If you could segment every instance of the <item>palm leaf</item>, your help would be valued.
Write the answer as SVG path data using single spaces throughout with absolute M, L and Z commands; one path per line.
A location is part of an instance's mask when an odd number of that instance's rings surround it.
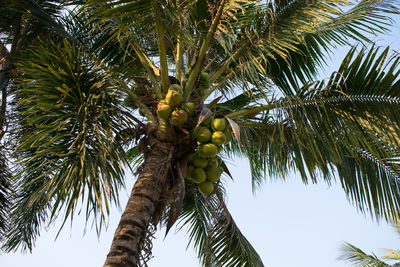
M 79 209 L 78 200 L 87 199 L 86 217 L 93 215 L 97 222 L 96 226 L 100 230 L 111 203 L 118 203 L 118 189 L 124 184 L 122 163 L 126 163 L 122 146 L 115 141 L 116 135 L 133 124 L 123 114 L 124 110 L 121 106 L 121 95 L 117 90 L 118 84 L 113 81 L 113 76 L 104 65 L 97 61 L 84 49 L 68 41 L 57 43 L 49 41 L 48 45 L 44 44 L 30 51 L 25 60 L 18 65 L 20 74 L 16 81 L 17 89 L 16 93 L 21 121 L 18 144 L 15 156 L 17 160 L 17 173 L 16 179 L 19 186 L 14 202 L 13 212 L 10 219 L 11 228 L 8 234 L 7 250 L 13 250 L 19 247 L 30 249 L 39 229 L 47 219 L 53 220 L 65 208 L 64 221 Z M 24 221 L 24 226 L 19 225 Z M 20 220 L 24 214 L 24 220 Z
M 348 243 L 346 243 L 342 246 L 341 251 L 342 249 L 342 254 L 339 258 L 340 260 L 344 260 L 349 262 L 353 264 L 355 266 L 376 267 L 388 267 L 392 266 L 384 262 L 378 259 L 374 254 L 372 255 L 367 254 L 360 249 Z
M 371 42 L 366 36 L 385 31 L 392 20 L 383 14 L 399 12 L 398 6 L 392 1 L 370 0 L 372 1 L 361 1 L 344 13 L 339 7 L 347 5 L 348 1 L 275 1 L 268 3 L 265 9 L 253 16 L 253 21 L 249 24 L 256 28 L 248 29 L 249 34 L 237 39 L 236 43 L 243 43 L 245 48 L 238 55 L 234 62 L 230 65 L 238 77 L 251 83 L 261 88 L 265 82 L 267 78 L 273 81 L 279 90 L 285 95 L 294 95 L 301 86 L 306 83 L 316 75 L 319 67 L 323 66 L 331 48 L 340 45 L 348 44 L 350 38 L 360 41 Z M 229 51 L 229 56 L 242 48 L 237 45 L 233 45 L 234 49 Z
M 222 193 L 221 188 L 218 188 L 216 193 L 206 197 L 193 188 L 186 195 L 183 204 L 181 216 L 182 225 L 189 225 L 189 244 L 192 243 L 198 252 L 199 258 L 203 266 L 264 266 L 258 254 L 238 228 L 227 208 L 222 197 Z
M 249 158 L 253 179 L 253 187 L 259 186 L 266 174 L 286 176 L 291 170 L 299 170 L 304 182 L 317 182 L 317 177 L 322 175 L 326 181 L 331 182 L 332 172 L 336 169 L 339 178 L 346 192 L 358 208 L 364 211 L 368 210 L 376 216 L 389 218 L 398 210 L 400 203 L 400 195 L 398 189 L 398 182 L 400 171 L 400 163 L 398 159 L 400 153 L 398 149 L 400 132 L 398 107 L 400 103 L 400 90 L 394 85 L 399 74 L 398 65 L 400 60 L 398 56 L 389 58 L 387 49 L 380 53 L 378 48 L 373 48 L 368 52 L 363 50 L 356 54 L 354 49 L 349 52 L 338 72 L 334 73 L 329 81 L 305 85 L 297 96 L 280 99 L 277 103 L 237 112 L 237 114 L 252 114 L 264 110 L 265 112 L 257 116 L 242 118 L 242 152 Z M 237 143 L 233 142 L 227 151 L 241 154 Z
M 0 149 L 1 153 L 0 158 L 0 241 L 2 241 L 5 235 L 8 220 L 10 203 L 11 187 L 11 171 L 8 165 L 7 159 L 5 156 L 4 149 Z

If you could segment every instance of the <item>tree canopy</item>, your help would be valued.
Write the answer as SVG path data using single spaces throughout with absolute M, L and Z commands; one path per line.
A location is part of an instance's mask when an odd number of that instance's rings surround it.
M 238 228 L 226 207 L 224 185 L 218 175 L 234 176 L 225 163 L 226 157 L 243 156 L 249 159 L 253 189 L 260 187 L 268 176 L 284 178 L 291 171 L 298 171 L 304 183 L 337 180 L 357 209 L 379 218 L 389 219 L 398 212 L 400 203 L 399 184 L 400 106 L 399 54 L 373 45 L 372 36 L 389 30 L 391 23 L 389 15 L 399 13 L 399 4 L 389 0 L 348 1 L 344 0 L 305 1 L 207 0 L 192 1 L 138 0 L 38 1 L 11 1 L 1 8 L 8 14 L 0 20 L 1 71 L 0 82 L 2 93 L 0 136 L 0 234 L 6 251 L 31 250 L 42 228 L 61 216 L 65 221 L 83 207 L 87 221 L 94 219 L 97 231 L 101 231 L 112 204 L 118 204 L 118 192 L 124 185 L 125 170 L 133 169 L 139 177 L 118 228 L 105 266 L 116 266 L 122 262 L 146 262 L 151 251 L 150 247 L 152 226 L 163 225 L 169 230 L 178 219 L 189 225 L 189 239 L 196 249 L 203 266 L 263 266 L 260 257 Z M 349 51 L 339 68 L 327 80 L 317 80 L 316 76 L 335 46 L 349 46 Z M 74 5 L 74 11 L 59 13 L 69 3 Z M 212 179 L 211 168 L 219 174 Z

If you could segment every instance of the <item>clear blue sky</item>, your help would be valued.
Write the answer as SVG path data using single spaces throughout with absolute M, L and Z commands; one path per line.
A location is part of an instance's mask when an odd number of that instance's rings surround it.
M 242 159 L 235 159 L 230 166 L 235 182 L 225 179 L 228 196 L 228 206 L 239 227 L 258 251 L 266 266 L 273 267 L 333 267 L 350 266 L 336 260 L 341 242 L 346 241 L 360 247 L 366 252 L 374 251 L 379 257 L 382 248 L 399 249 L 399 240 L 392 228 L 383 222 L 378 224 L 367 215 L 360 214 L 349 203 L 339 185 L 321 183 L 317 185 L 303 185 L 297 175 L 290 176 L 285 182 L 281 181 L 267 180 L 262 190 L 252 195 L 248 163 Z M 112 211 L 108 231 L 104 231 L 98 239 L 94 230 L 88 229 L 84 237 L 84 218 L 76 217 L 71 229 L 67 224 L 58 239 L 54 242 L 59 223 L 50 228 L 49 232 L 43 231 L 32 254 L 0 254 L 0 267 L 97 267 L 102 266 L 112 240 L 113 233 L 122 212 L 116 209 Z M 149 267 L 165 267 L 169 266 L 180 267 L 199 266 L 196 256 L 191 247 L 186 250 L 187 241 L 185 228 L 176 234 L 173 229 L 164 241 L 164 228 L 155 236 L 153 252 L 154 258 L 149 263 Z M 376 39 L 380 45 L 391 45 L 393 49 L 400 51 L 400 19 L 396 18 L 397 23 L 392 33 L 380 36 Z M 128 176 L 127 191 L 120 194 L 123 208 L 135 178 Z M 345 52 L 338 49 L 333 58 L 329 70 L 335 69 Z M 322 74 L 322 78 L 329 75 Z

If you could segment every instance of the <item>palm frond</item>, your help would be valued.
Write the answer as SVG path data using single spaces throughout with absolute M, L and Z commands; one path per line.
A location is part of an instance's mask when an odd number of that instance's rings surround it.
M 1 155 L 0 153 L 0 241 L 3 241 L 5 234 L 8 221 L 9 212 L 9 208 L 11 204 L 10 200 L 11 190 L 11 170 L 9 169 L 9 165 L 3 149 L 2 150 L 0 146 Z
M 348 243 L 346 243 L 342 246 L 341 251 L 342 249 L 342 255 L 338 258 L 341 260 L 347 261 L 351 263 L 355 266 L 376 267 L 390 267 L 390 265 L 380 260 L 373 254 L 371 255 L 367 254 L 360 249 Z
M 189 226 L 189 244 L 192 243 L 198 252 L 199 258 L 203 266 L 264 266 L 258 254 L 238 228 L 227 208 L 223 199 L 223 192 L 219 186 L 216 193 L 206 197 L 194 189 L 187 194 L 183 203 L 182 212 L 180 216 L 182 224 Z
M 326 64 L 326 58 L 334 46 L 347 44 L 351 38 L 357 41 L 370 42 L 374 34 L 385 31 L 392 22 L 385 14 L 399 12 L 398 4 L 393 1 L 368 0 L 355 3 L 348 11 L 344 12 L 339 8 L 350 4 L 346 1 L 274 1 L 267 4 L 267 8 L 253 16 L 253 20 L 251 24 L 254 29 L 249 29 L 247 34 L 235 41 L 245 43 L 246 47 L 230 66 L 237 75 L 257 86 L 267 78 L 272 80 L 282 93 L 288 95 L 294 95 L 300 88 L 317 74 L 318 68 Z M 235 48 L 228 53 L 234 55 Z M 263 75 L 264 79 L 260 79 Z
M 124 184 L 123 177 L 124 172 L 122 164 L 126 162 L 122 146 L 116 142 L 116 135 L 133 124 L 127 117 L 122 115 L 121 96 L 118 90 L 118 84 L 113 81 L 113 76 L 103 64 L 97 61 L 84 49 L 68 41 L 58 43 L 50 42 L 30 50 L 25 60 L 19 63 L 19 75 L 16 80 L 16 97 L 21 120 L 18 144 L 16 151 L 18 192 L 15 197 L 8 235 L 7 250 L 15 250 L 20 246 L 24 249 L 30 249 L 39 229 L 47 219 L 51 220 L 57 217 L 59 212 L 65 208 L 64 221 L 78 209 L 78 201 L 86 199 L 86 220 L 93 214 L 99 232 L 112 202 L 118 204 L 118 189 Z M 24 227 L 20 225 L 22 213 L 24 216 Z
M 388 48 L 379 54 L 379 48 L 373 48 L 367 52 L 363 50 L 355 55 L 355 49 L 351 50 L 343 62 L 338 72 L 334 73 L 329 81 L 305 85 L 297 96 L 284 98 L 274 104 L 266 105 L 263 114 L 255 116 L 257 108 L 250 108 L 240 113 L 254 116 L 236 119 L 242 126 L 242 152 L 234 141 L 226 151 L 246 155 L 250 161 L 254 187 L 259 186 L 266 174 L 283 176 L 294 170 L 298 170 L 305 182 L 317 182 L 317 178 L 322 175 L 327 182 L 331 182 L 332 174 L 336 169 L 343 187 L 356 206 L 363 211 L 368 210 L 378 217 L 391 218 L 400 206 L 399 182 L 400 172 L 399 152 L 400 137 L 399 115 L 397 111 L 400 104 L 400 90 L 395 86 L 399 71 L 400 58 L 396 55 L 390 58 Z M 258 111 L 263 110 L 262 105 Z

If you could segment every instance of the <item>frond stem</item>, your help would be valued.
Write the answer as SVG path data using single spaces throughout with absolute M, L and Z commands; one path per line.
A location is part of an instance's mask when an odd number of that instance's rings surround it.
M 157 96 L 160 100 L 162 98 L 161 89 L 159 86 L 158 80 L 156 74 L 156 73 L 160 71 L 158 69 L 148 57 L 139 45 L 135 42 L 131 40 L 129 40 L 129 44 L 131 45 L 139 59 L 146 71 L 149 76 L 155 90 Z
M 230 73 L 221 79 L 212 87 L 208 90 L 207 91 L 204 96 L 203 99 L 204 100 L 206 100 L 214 91 L 228 80 L 232 75 L 232 73 Z
M 229 58 L 225 59 L 220 68 L 210 77 L 209 82 L 211 84 L 217 80 L 227 69 L 232 61 L 240 54 L 244 51 L 248 49 L 250 43 L 252 42 L 249 40 L 247 40 L 241 47 L 232 54 Z
M 180 34 L 179 33 L 177 41 L 177 45 L 176 50 L 177 50 L 176 55 L 176 78 L 180 81 L 182 81 L 182 70 L 183 56 L 183 52 L 182 39 Z
M 138 96 L 134 93 L 132 89 L 127 86 L 125 82 L 118 78 L 116 78 L 116 79 L 120 85 L 124 88 L 124 90 L 131 98 L 134 102 L 139 108 L 143 113 L 147 119 L 148 119 L 151 126 L 155 126 L 157 125 L 157 121 L 156 117 L 152 114 L 148 107 L 142 102 L 139 100 Z
M 225 6 L 226 0 L 221 0 L 221 1 L 215 16 L 210 27 L 204 40 L 201 45 L 198 57 L 197 58 L 196 62 L 190 73 L 188 80 L 185 87 L 184 97 L 185 101 L 190 95 L 197 78 L 200 71 L 200 68 L 205 57 L 210 44 L 212 38 L 214 34 Z
M 262 106 L 246 109 L 230 113 L 225 116 L 229 118 L 234 118 L 247 115 L 251 115 L 259 113 L 265 111 L 280 108 L 309 105 L 309 104 L 313 104 L 317 105 L 329 102 L 350 101 L 371 102 L 371 101 L 382 102 L 387 102 L 396 103 L 400 104 L 400 99 L 393 97 L 371 96 L 343 96 L 339 97 L 332 97 L 321 99 L 312 99 L 306 100 L 300 103 L 299 102 L 291 103 L 287 103 L 279 104 L 279 103 Z
M 159 50 L 160 59 L 161 79 L 162 94 L 166 94 L 169 86 L 168 69 L 167 57 L 164 36 L 164 27 L 161 21 L 161 17 L 159 7 L 156 0 L 151 1 L 153 2 L 152 6 L 154 14 L 156 26 L 157 34 L 157 39 Z

